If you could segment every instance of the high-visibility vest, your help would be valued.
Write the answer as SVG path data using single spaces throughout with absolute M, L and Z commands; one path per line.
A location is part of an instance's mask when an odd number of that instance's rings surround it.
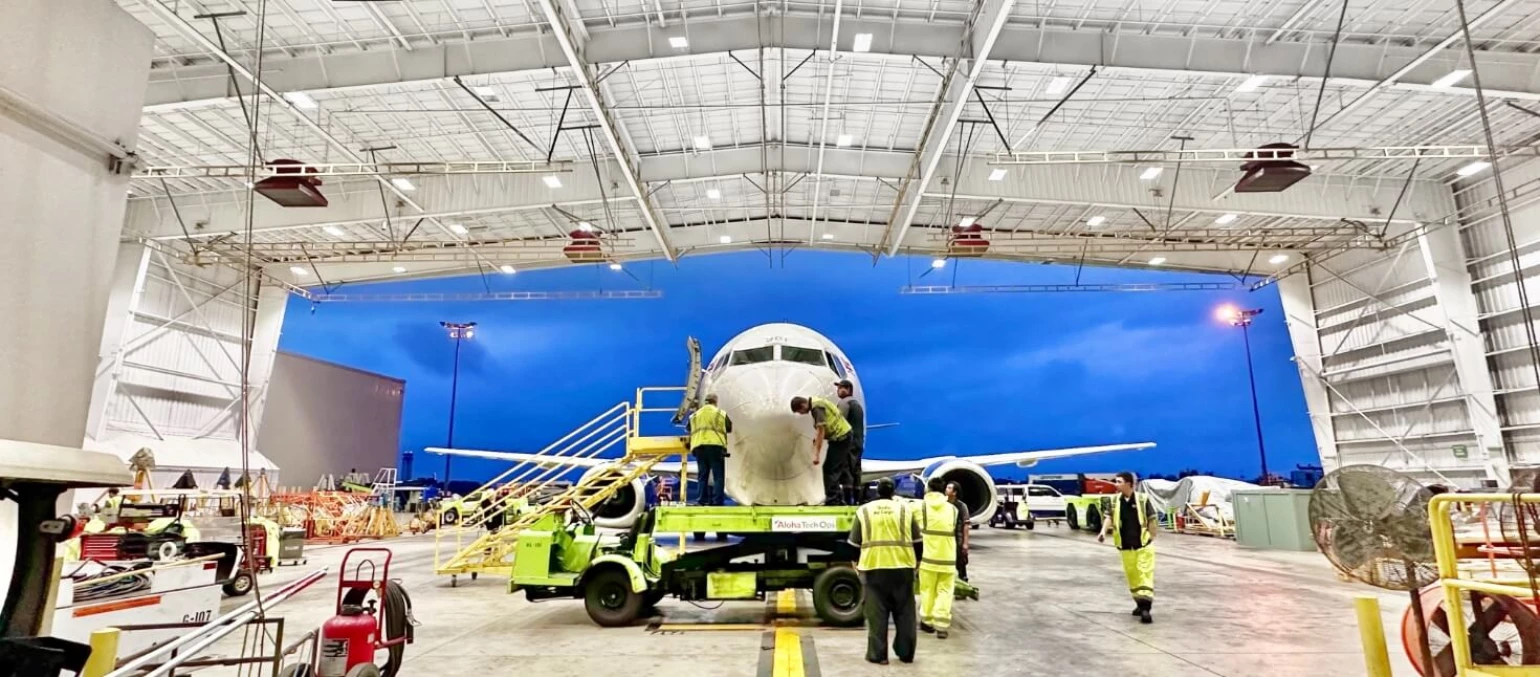
M 944 573 L 955 571 L 956 561 L 956 524 L 958 517 L 957 508 L 950 503 L 941 492 L 929 492 L 925 495 L 919 517 L 922 537 L 923 550 L 919 565 L 920 569 Z
M 830 440 L 839 440 L 844 438 L 852 432 L 852 426 L 840 412 L 836 404 L 824 398 L 815 396 L 811 398 L 811 406 L 820 408 L 823 412 L 826 438 Z
M 1120 524 L 1122 495 L 1115 495 L 1112 499 L 1111 507 L 1107 512 L 1107 518 L 1112 532 L 1113 542 L 1116 547 L 1122 548 Z M 1134 493 L 1134 498 L 1140 531 L 1140 548 L 1148 546 L 1150 542 L 1150 534 L 1144 526 L 1147 522 L 1147 497 L 1140 493 Z
M 696 411 L 690 418 L 690 448 L 695 448 L 703 446 L 727 447 L 727 415 L 718 407 L 711 404 L 706 404 Z
M 861 528 L 860 555 L 857 568 L 862 571 L 878 569 L 913 569 L 916 565 L 912 528 L 914 523 L 913 508 L 893 499 L 882 499 L 864 504 L 858 509 L 857 515 Z

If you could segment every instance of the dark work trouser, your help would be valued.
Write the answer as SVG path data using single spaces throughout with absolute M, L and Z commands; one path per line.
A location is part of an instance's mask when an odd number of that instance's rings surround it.
M 850 436 L 837 440 L 827 440 L 823 461 L 823 478 L 827 503 L 836 504 L 844 503 L 845 497 L 850 459 L 849 451 Z
M 863 573 L 865 598 L 864 610 L 868 635 L 867 660 L 888 661 L 888 629 L 890 617 L 897 628 L 893 643 L 893 651 L 900 660 L 913 661 L 917 639 L 917 623 L 915 603 L 915 571 L 911 569 L 874 569 Z
M 962 547 L 962 535 L 958 533 L 957 540 L 956 558 L 955 558 L 958 578 L 965 581 L 967 580 L 968 551 Z M 968 529 L 972 527 L 965 524 L 964 529 Z
M 862 488 L 864 484 L 862 477 L 861 464 L 863 449 L 861 445 L 851 444 L 847 454 L 848 462 L 844 474 L 843 484 L 847 487 L 846 504 L 851 505 L 859 505 L 862 501 Z
M 726 448 L 715 445 L 703 445 L 693 449 L 692 452 L 697 462 L 700 486 L 699 505 L 723 505 L 725 498 L 725 464 Z

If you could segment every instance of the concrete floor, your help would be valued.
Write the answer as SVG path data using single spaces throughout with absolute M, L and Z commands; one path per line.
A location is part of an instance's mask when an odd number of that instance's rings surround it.
M 811 657 L 822 677 L 854 677 L 893 674 L 936 676 L 1123 674 L 1146 677 L 1207 675 L 1276 677 L 1365 674 L 1352 603 L 1355 594 L 1379 594 L 1384 613 L 1396 675 L 1415 675 L 1401 650 L 1398 631 L 1406 596 L 1339 581 L 1320 554 L 1250 551 L 1218 539 L 1163 534 L 1158 543 L 1156 623 L 1146 627 L 1127 613 L 1131 607 L 1114 550 L 1084 535 L 1042 525 L 1034 532 L 982 529 L 974 532 L 971 579 L 984 590 L 981 602 L 958 602 L 952 637 L 944 641 L 922 634 L 916 664 L 884 667 L 864 663 L 864 631 L 802 626 L 795 631 L 811 639 Z M 579 601 L 530 602 L 503 592 L 504 582 L 486 578 L 454 587 L 432 574 L 432 535 L 389 541 L 397 557 L 392 572 L 412 594 L 418 627 L 416 643 L 408 648 L 403 675 L 495 675 L 590 676 L 671 673 L 728 677 L 759 676 L 766 652 L 771 602 L 730 603 L 710 611 L 672 599 L 660 604 L 664 632 L 644 626 L 604 630 L 590 623 Z M 277 610 L 291 622 L 290 638 L 331 616 L 335 579 L 330 577 Z M 266 592 L 316 566 L 336 566 L 346 548 L 311 548 L 309 567 L 287 567 L 262 579 Z M 750 624 L 736 629 L 666 629 L 674 624 Z M 806 592 L 797 594 L 799 615 L 812 615 Z M 234 654 L 240 644 L 227 642 L 216 650 Z M 202 675 L 236 674 L 224 669 L 196 673 Z

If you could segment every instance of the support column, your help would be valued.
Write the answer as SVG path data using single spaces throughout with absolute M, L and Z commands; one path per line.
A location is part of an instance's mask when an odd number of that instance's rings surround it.
M 1311 270 L 1307 267 L 1304 271 L 1282 278 L 1277 285 L 1300 376 L 1319 456 L 1324 471 L 1329 472 L 1339 466 L 1339 455 L 1328 390 L 1317 375 L 1324 373 L 1322 351 L 1310 281 Z
M 1510 482 L 1508 453 L 1505 447 L 1492 379 L 1478 320 L 1479 307 L 1472 291 L 1472 280 L 1467 267 L 1468 257 L 1456 227 L 1443 227 L 1423 234 L 1418 238 L 1423 260 L 1437 300 L 1436 310 L 1446 328 L 1451 353 L 1472 428 L 1477 438 L 1477 449 L 1473 450 L 1472 462 L 1480 458 L 1485 463 L 1489 479 L 1497 480 L 1499 486 L 1508 486 Z
M 0 177 L 0 206 L 0 319 L 0 437 L 78 448 L 83 441 L 129 183 L 123 161 L 135 146 L 152 54 L 153 33 L 110 0 L 22 0 L 6 3 L 4 20 L 0 20 Z
M 258 293 L 252 337 L 251 354 L 248 375 L 249 406 L 246 414 L 244 431 L 253 449 L 259 449 L 260 439 L 257 433 L 260 429 L 282 327 L 290 295 L 280 286 L 263 284 Z
M 105 431 L 107 409 L 117 385 L 123 364 L 124 338 L 144 289 L 151 253 L 146 246 L 136 243 L 122 243 L 119 248 L 110 290 L 91 396 L 86 435 L 88 439 L 102 439 Z

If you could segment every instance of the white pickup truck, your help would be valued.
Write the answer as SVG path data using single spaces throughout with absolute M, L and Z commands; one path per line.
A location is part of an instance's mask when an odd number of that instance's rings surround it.
M 998 508 L 991 522 L 991 526 L 1013 528 L 1019 523 L 1029 529 L 1033 529 L 1038 518 L 1056 521 L 1064 518 L 1066 510 L 1066 501 L 1057 490 L 1047 485 L 1029 484 L 1018 485 L 997 485 Z

